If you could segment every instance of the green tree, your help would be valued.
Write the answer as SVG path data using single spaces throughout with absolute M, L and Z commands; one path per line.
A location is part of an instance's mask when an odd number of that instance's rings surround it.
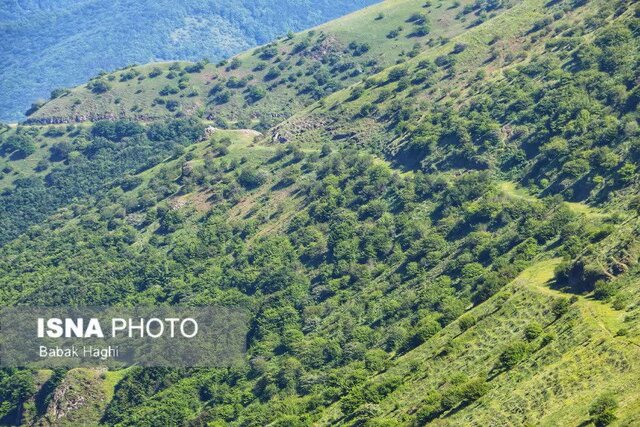
M 503 368 L 509 369 L 513 367 L 525 359 L 528 355 L 530 350 L 529 346 L 526 342 L 522 341 L 515 341 L 508 345 L 502 353 L 499 358 L 500 363 Z
M 610 393 L 607 393 L 600 396 L 593 401 L 589 409 L 589 414 L 592 418 L 592 422 L 598 427 L 603 427 L 609 425 L 616 419 L 615 412 L 618 406 L 618 402 L 614 395 Z

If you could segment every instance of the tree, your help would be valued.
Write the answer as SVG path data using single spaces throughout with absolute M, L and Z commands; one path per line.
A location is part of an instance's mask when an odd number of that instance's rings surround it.
M 65 88 L 57 88 L 53 90 L 52 91 L 50 95 L 50 99 L 55 99 L 70 93 L 70 90 Z
M 87 88 L 94 93 L 97 94 L 105 93 L 111 89 L 111 85 L 107 82 L 101 79 L 96 79 L 98 80 L 93 80 L 87 84 Z
M 552 305 L 552 311 L 555 315 L 555 316 L 559 318 L 563 315 L 569 310 L 570 304 L 569 300 L 566 298 L 562 298 L 558 300 Z
M 55 162 L 56 161 L 61 161 L 66 160 L 68 156 L 73 150 L 73 146 L 70 142 L 66 141 L 61 141 L 51 146 L 50 149 L 51 154 L 50 159 Z
M 420 320 L 417 324 L 415 328 L 415 332 L 412 341 L 413 345 L 416 346 L 421 344 L 439 332 L 442 328 L 439 322 L 429 316 Z
M 525 329 L 525 337 L 528 341 L 532 341 L 539 337 L 543 331 L 542 327 L 539 323 L 535 322 L 531 322 Z
M 475 378 L 463 384 L 460 391 L 460 395 L 462 402 L 467 404 L 476 401 L 484 395 L 489 391 L 490 387 L 486 380 L 483 378 Z
M 460 317 L 458 322 L 461 330 L 465 331 L 475 325 L 477 321 L 475 317 L 471 314 L 467 314 Z
M 263 184 L 267 179 L 267 175 L 264 171 L 247 168 L 244 168 L 240 173 L 237 179 L 240 184 L 247 189 L 253 189 Z
M 380 349 L 370 349 L 365 354 L 365 365 L 367 369 L 371 371 L 378 372 L 385 370 L 388 366 L 389 362 L 389 356 L 384 350 Z
M 159 76 L 163 74 L 162 69 L 161 69 L 158 67 L 154 67 L 150 73 L 149 74 L 149 78 L 154 78 Z
M 503 368 L 509 369 L 513 367 L 519 363 L 526 358 L 529 353 L 529 347 L 527 343 L 523 341 L 515 341 L 507 346 L 507 347 L 502 353 L 499 358 L 500 363 Z
M 590 167 L 589 163 L 586 159 L 578 158 L 579 159 L 574 159 L 567 162 L 563 165 L 563 172 L 567 174 L 568 176 L 573 178 L 577 178 L 589 171 Z
M 176 100 L 170 100 L 166 102 L 165 106 L 169 111 L 174 112 L 180 107 L 180 103 Z
M 399 66 L 392 68 L 389 72 L 388 77 L 388 81 L 391 82 L 397 81 L 404 77 L 408 75 L 408 70 L 406 66 Z
M 633 163 L 625 162 L 623 166 L 620 168 L 619 173 L 620 179 L 624 184 L 628 184 L 632 182 L 636 177 L 636 167 Z
M 43 106 L 45 105 L 46 101 L 42 100 L 39 100 L 31 104 L 31 106 L 25 113 L 26 116 L 29 116 L 33 114 L 37 111 Z
M 260 100 L 265 97 L 267 92 L 266 91 L 263 87 L 259 86 L 250 86 L 247 93 L 246 98 L 249 103 L 254 103 Z
M 3 417 L 10 415 L 11 412 L 19 408 L 28 399 L 33 396 L 36 390 L 33 373 L 27 370 L 21 370 L 7 376 L 0 374 L 0 420 L 7 420 Z
M 602 280 L 598 280 L 595 284 L 594 294 L 594 298 L 601 300 L 607 300 L 614 296 L 617 292 L 617 288 L 616 284 L 612 281 Z
M 416 420 L 420 425 L 424 425 L 438 417 L 443 410 L 442 400 L 442 396 L 439 392 L 435 391 L 430 391 L 426 396 L 421 403 L 421 407 L 416 414 Z
M 608 425 L 613 422 L 616 418 L 614 413 L 616 408 L 618 407 L 618 402 L 614 395 L 610 393 L 606 393 L 595 399 L 592 403 L 589 410 L 589 414 L 592 418 L 592 422 L 598 427 L 603 427 Z
M 273 67 L 269 69 L 269 71 L 265 74 L 264 79 L 265 81 L 269 81 L 273 80 L 277 78 L 281 75 L 281 71 L 277 68 Z
M 16 134 L 9 136 L 2 146 L 2 150 L 10 153 L 14 152 L 21 157 L 26 157 L 34 153 L 36 149 L 35 144 L 32 137 L 25 133 L 16 133 Z

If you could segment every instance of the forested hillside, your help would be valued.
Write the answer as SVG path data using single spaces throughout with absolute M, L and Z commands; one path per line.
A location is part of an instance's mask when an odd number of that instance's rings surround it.
M 108 71 L 131 64 L 173 60 L 198 60 L 205 58 L 216 61 L 254 46 L 263 44 L 290 31 L 298 31 L 321 23 L 374 3 L 374 0 L 320 0 L 298 1 L 285 0 L 276 2 L 214 0 L 202 1 L 187 0 L 123 1 L 76 0 L 72 2 L 57 0 L 22 0 L 18 1 L 3 1 L 0 7 L 0 36 L 4 40 L 0 54 L 0 120 L 15 121 L 24 119 L 23 113 L 39 98 L 47 99 L 53 90 L 74 86 L 83 82 L 100 71 Z
M 1 424 L 153 426 L 297 426 L 636 425 L 640 423 L 640 202 L 637 167 L 640 163 L 640 6 L 632 1 L 584 0 L 388 1 L 308 31 L 291 35 L 218 64 L 198 63 L 151 64 L 102 75 L 53 99 L 31 115 L 28 124 L 0 129 L 2 157 L 0 184 L 0 302 L 4 305 L 56 305 L 217 304 L 246 308 L 252 315 L 245 364 L 222 369 L 14 370 L 0 370 Z

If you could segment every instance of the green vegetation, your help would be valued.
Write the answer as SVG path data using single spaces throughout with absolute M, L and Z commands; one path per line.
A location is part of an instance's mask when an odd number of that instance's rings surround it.
M 640 9 L 626 1 L 394 1 L 382 3 L 302 34 L 296 34 L 219 64 L 152 64 L 98 77 L 111 87 L 100 95 L 83 85 L 34 111 L 30 124 L 0 129 L 2 153 L 0 267 L 2 305 L 221 304 L 246 308 L 252 315 L 246 364 L 229 368 L 188 370 L 135 368 L 113 372 L 82 371 L 58 372 L 0 371 L 1 423 L 36 423 L 54 404 L 75 403 L 77 390 L 105 402 L 80 404 L 57 422 L 134 426 L 175 425 L 291 425 L 410 426 L 430 423 L 452 425 L 634 425 L 640 423 L 640 287 L 640 226 L 637 171 Z M 101 117 L 135 104 L 140 107 L 120 120 L 97 120 L 71 125 L 41 125 L 48 120 Z M 55 392 L 72 390 L 66 398 Z
M 264 6 L 250 1 L 212 0 L 204 1 L 182 0 L 179 4 L 169 0 L 149 1 L 126 1 L 122 3 L 102 3 L 99 8 L 92 0 L 79 0 L 72 3 L 49 0 L 36 2 L 4 4 L 0 14 L 0 23 L 6 43 L 0 54 L 3 66 L 0 71 L 0 120 L 16 121 L 24 118 L 23 114 L 34 99 L 45 98 L 52 91 L 51 99 L 66 95 L 67 90 L 61 88 L 76 85 L 98 72 L 116 69 L 132 63 L 143 63 L 158 58 L 166 60 L 179 59 L 196 61 L 206 56 L 215 61 L 274 39 L 291 30 L 302 30 L 374 3 L 372 0 L 345 0 L 300 2 L 284 0 Z M 125 72 L 120 78 L 122 82 L 133 79 L 138 75 Z
M 28 117 L 31 123 L 62 123 L 118 117 L 146 120 L 188 115 L 214 120 L 219 128 L 249 128 L 265 131 L 310 104 L 399 62 L 405 62 L 422 50 L 465 31 L 465 23 L 456 17 L 456 9 L 426 5 L 414 0 L 401 0 L 392 5 L 381 3 L 305 32 L 285 37 L 217 64 L 201 63 L 196 67 L 189 63 L 164 63 L 128 67 L 109 74 L 98 75 L 86 86 L 77 87 L 64 96 L 52 99 Z M 409 29 L 425 19 L 432 23 L 428 34 L 413 34 Z M 105 82 L 112 88 L 100 96 L 92 92 L 93 82 Z M 164 104 L 170 100 L 180 101 L 181 108 L 173 111 L 167 109 Z M 407 27 L 398 37 L 391 39 L 386 36 L 389 31 L 400 27 Z M 131 81 L 121 77 L 132 71 L 140 75 Z M 494 13 L 503 13 L 507 7 L 496 7 Z M 407 22 L 417 12 L 422 19 Z M 375 19 L 380 11 L 384 11 L 385 19 Z M 179 87 L 178 80 L 183 80 L 183 87 Z M 154 78 L 139 78 L 152 74 Z M 198 95 L 189 97 L 192 90 Z M 434 22 L 448 22 L 436 26 Z

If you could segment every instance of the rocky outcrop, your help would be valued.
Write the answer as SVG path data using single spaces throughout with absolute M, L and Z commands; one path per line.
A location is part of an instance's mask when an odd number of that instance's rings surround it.
M 147 122 L 161 119 L 162 117 L 143 114 L 131 115 L 125 114 L 106 113 L 102 114 L 92 114 L 68 116 L 58 117 L 60 116 L 38 117 L 28 118 L 24 123 L 31 125 L 69 124 L 87 122 L 87 121 L 92 122 L 104 120 L 113 121 L 123 119 L 129 119 L 137 121 Z
M 103 378 L 107 368 L 83 369 L 71 369 L 65 376 L 64 380 L 58 385 L 51 395 L 44 416 L 31 425 L 42 427 L 48 426 L 71 425 L 98 425 L 102 410 L 107 403 L 105 399 L 105 392 L 103 388 Z

